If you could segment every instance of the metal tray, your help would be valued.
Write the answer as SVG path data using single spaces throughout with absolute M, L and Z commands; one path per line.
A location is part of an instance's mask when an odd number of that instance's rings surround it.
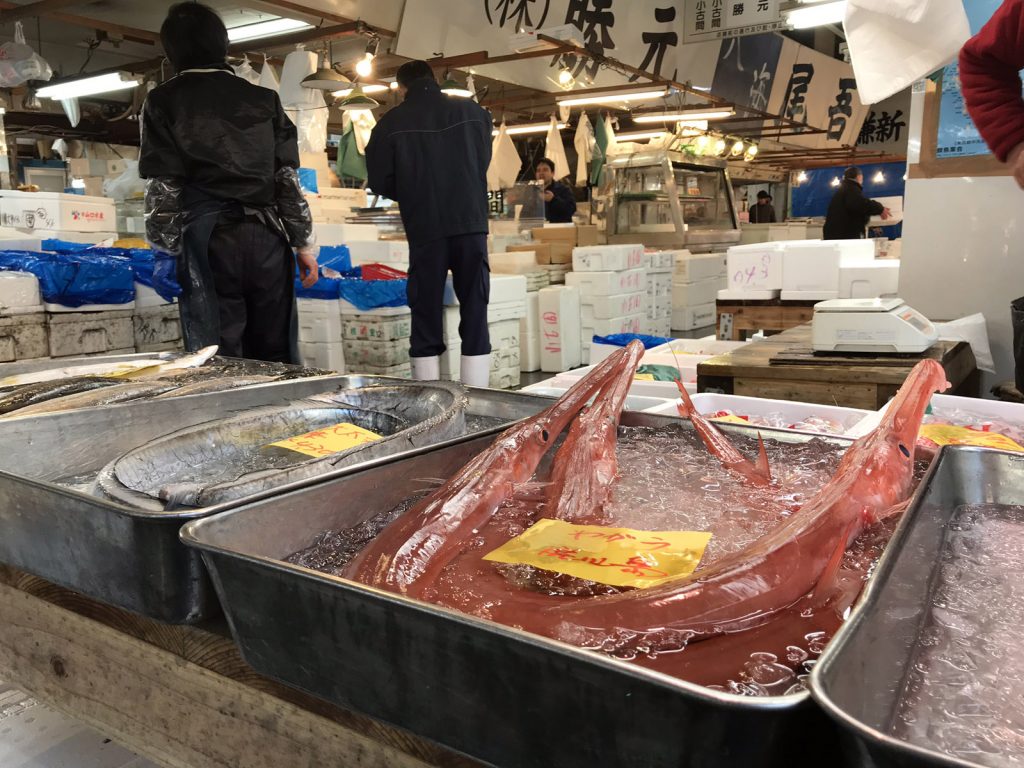
M 944 448 L 923 481 L 913 504 L 905 515 L 884 554 L 854 616 L 844 624 L 816 664 L 810 680 L 814 699 L 845 728 L 849 765 L 908 768 L 912 766 L 973 766 L 977 765 L 889 736 L 889 727 L 896 710 L 921 623 L 927 617 L 931 578 L 943 544 L 948 520 L 960 505 L 981 503 L 1024 504 L 1024 455 L 974 448 Z
M 182 545 L 177 534 L 183 523 L 259 498 L 254 496 L 220 505 L 171 513 L 138 510 L 57 485 L 55 480 L 94 472 L 125 452 L 172 431 L 254 407 L 286 402 L 344 386 L 362 386 L 377 382 L 408 384 L 407 380 L 362 376 L 326 376 L 271 383 L 228 391 L 78 410 L 0 422 L 0 561 L 99 600 L 169 623 L 195 623 L 216 612 L 216 598 L 197 552 Z M 550 402 L 527 395 L 484 389 L 470 389 L 467 417 L 478 415 L 500 418 L 506 424 L 543 410 Z M 266 495 L 319 482 L 352 468 L 270 490 Z M 481 433 L 493 433 L 498 427 L 489 425 Z
M 491 442 L 486 436 L 440 447 L 189 524 L 182 530 L 182 541 L 202 551 L 243 657 L 259 672 L 333 702 L 398 725 L 491 764 L 519 768 L 613 765 L 617 768 L 819 766 L 834 763 L 835 729 L 806 692 L 761 700 L 718 692 L 548 639 L 284 562 L 283 558 L 308 545 L 321 531 L 355 524 L 423 489 L 415 478 L 447 478 Z M 621 417 L 624 425 L 663 425 L 679 419 L 628 412 Z M 761 429 L 782 442 L 805 442 L 809 437 Z M 743 433 L 747 428 L 725 426 L 726 431 Z M 823 438 L 847 445 L 848 439 Z

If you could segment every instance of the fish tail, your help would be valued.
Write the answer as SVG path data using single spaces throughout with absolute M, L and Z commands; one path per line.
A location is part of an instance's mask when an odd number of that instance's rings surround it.
M 679 391 L 682 402 L 676 405 L 680 414 L 685 418 L 691 418 L 696 411 L 694 404 L 681 379 L 674 379 Z
M 758 458 L 755 467 L 757 473 L 769 484 L 773 481 L 767 455 L 762 436 L 758 431 Z

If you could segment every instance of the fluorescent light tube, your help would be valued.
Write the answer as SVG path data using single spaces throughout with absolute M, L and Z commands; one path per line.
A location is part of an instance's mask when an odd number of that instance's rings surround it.
M 312 24 L 300 20 L 288 18 L 279 18 L 271 20 L 239 26 L 228 29 L 228 38 L 230 42 L 237 42 L 279 35 L 289 32 L 312 28 Z
M 626 91 L 610 92 L 603 94 L 596 94 L 584 96 L 575 96 L 569 95 L 562 97 L 556 98 L 556 103 L 562 106 L 573 106 L 594 105 L 612 103 L 663 99 L 668 94 L 665 89 L 648 91 Z
M 731 108 L 720 108 L 716 109 L 708 109 L 660 113 L 632 114 L 633 121 L 637 123 L 676 122 L 686 122 L 703 121 L 728 118 L 735 114 L 735 110 Z
M 839 0 L 835 2 L 825 2 L 805 5 L 785 12 L 786 21 L 794 29 L 804 29 L 833 24 L 842 23 L 847 5 L 846 0 Z
M 668 131 L 650 131 L 646 132 L 639 132 L 616 134 L 616 141 L 633 141 L 658 138 L 668 135 Z
M 113 72 L 106 74 L 66 81 L 42 87 L 36 92 L 36 96 L 57 100 L 89 96 L 135 88 L 142 82 L 140 78 L 127 76 L 119 72 Z
M 389 86 L 381 84 L 363 84 L 362 87 L 363 92 L 367 94 L 385 92 L 389 91 Z M 351 87 L 332 92 L 332 95 L 339 98 L 343 98 L 351 94 L 355 87 Z
M 515 125 L 511 126 L 506 126 L 506 133 L 509 135 L 516 135 L 532 133 L 541 133 L 550 130 L 550 121 L 544 123 Z M 566 127 L 566 123 L 557 123 L 557 129 L 561 130 Z M 498 135 L 498 130 L 494 129 L 491 135 Z

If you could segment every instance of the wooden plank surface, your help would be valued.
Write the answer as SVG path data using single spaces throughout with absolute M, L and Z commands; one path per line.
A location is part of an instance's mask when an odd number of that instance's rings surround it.
M 89 724 L 139 754 L 170 768 L 228 768 L 280 766 L 352 766 L 360 768 L 421 768 L 429 765 L 477 768 L 480 764 L 402 730 L 343 709 L 257 675 L 242 659 L 222 625 L 203 628 L 167 625 L 101 604 L 8 567 L 0 566 L 0 678 L 18 685 L 41 700 Z
M 869 410 L 877 410 L 878 390 L 877 385 L 869 384 L 795 381 L 791 380 L 735 378 L 733 388 L 733 394 L 751 397 L 804 402 Z
M 734 302 L 720 301 L 716 304 L 717 319 L 716 327 L 721 327 L 721 315 L 730 314 L 733 318 L 732 340 L 737 341 L 744 340 L 746 331 L 755 332 L 762 329 L 769 331 L 783 331 L 808 322 L 812 319 L 814 302 L 797 302 L 783 303 L 778 300 L 765 301 Z

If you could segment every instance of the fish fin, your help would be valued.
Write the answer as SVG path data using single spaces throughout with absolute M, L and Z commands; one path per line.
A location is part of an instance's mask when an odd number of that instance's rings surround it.
M 760 475 L 770 484 L 772 481 L 772 477 L 767 455 L 762 436 L 758 431 L 758 458 L 756 464 L 756 472 Z
M 822 573 L 808 597 L 811 609 L 821 608 L 831 599 L 838 589 L 838 576 L 846 550 L 849 537 L 855 524 L 851 523 L 844 531 L 836 548 L 828 560 Z
M 869 523 L 876 523 L 894 516 L 901 516 L 909 506 L 912 500 L 912 497 L 889 507 L 878 514 Z
M 694 404 L 681 379 L 674 379 L 680 393 L 681 401 L 677 406 L 681 415 L 686 418 L 691 418 L 692 414 L 696 412 Z
M 547 489 L 551 484 L 547 482 L 532 481 L 515 485 L 511 494 L 511 498 L 517 501 L 538 502 L 542 502 L 546 500 L 546 493 Z

